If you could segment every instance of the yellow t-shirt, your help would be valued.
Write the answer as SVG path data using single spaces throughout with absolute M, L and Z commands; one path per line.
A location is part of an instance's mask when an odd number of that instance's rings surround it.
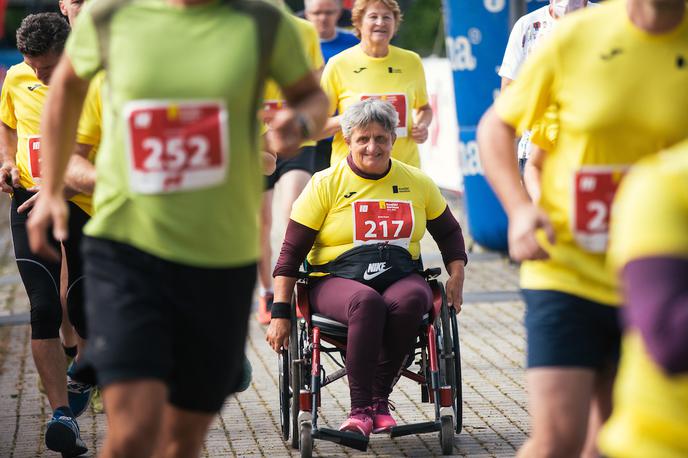
M 410 135 L 413 124 L 413 110 L 428 104 L 428 98 L 424 71 L 420 57 L 415 53 L 390 45 L 388 56 L 381 58 L 374 58 L 365 54 L 360 45 L 356 45 L 331 58 L 328 62 L 322 75 L 321 84 L 330 101 L 329 114 L 344 113 L 348 107 L 370 96 L 381 97 L 394 105 L 399 115 L 399 126 L 397 130 L 397 137 L 392 153 L 392 157 L 412 166 L 420 167 L 418 147 Z M 331 164 L 336 164 L 348 155 L 349 151 L 340 130 L 335 134 L 332 147 Z
M 25 62 L 10 67 L 2 87 L 2 92 L 0 98 L 0 120 L 9 127 L 16 130 L 18 141 L 17 146 L 16 161 L 20 176 L 20 185 L 26 189 L 40 185 L 40 125 L 41 115 L 48 89 L 36 76 L 34 72 Z M 77 138 L 78 143 L 97 145 L 99 140 L 100 130 L 100 124 L 94 120 L 81 118 Z M 95 88 L 91 85 L 85 105 L 86 116 L 92 116 L 94 111 L 99 108 L 99 88 Z M 91 196 L 79 194 L 69 199 L 87 213 L 91 214 Z
M 420 170 L 393 159 L 389 173 L 377 180 L 362 178 L 353 171 L 345 159 L 331 167 L 315 174 L 292 207 L 291 219 L 318 232 L 313 247 L 308 256 L 308 262 L 313 265 L 323 265 L 359 244 L 387 242 L 406 248 L 414 259 L 418 259 L 420 252 L 420 242 L 425 232 L 426 222 L 441 216 L 447 205 L 438 188 L 430 178 Z
M 309 66 L 313 70 L 318 70 L 322 68 L 324 64 L 324 59 L 321 51 L 319 37 L 315 28 L 310 22 L 301 18 L 291 15 L 287 15 L 293 22 L 297 29 L 302 42 Z M 282 93 L 277 85 L 272 79 L 266 80 L 264 95 L 264 111 L 271 111 L 278 110 L 284 107 L 286 102 Z M 313 146 L 317 143 L 313 141 L 307 141 L 300 146 Z
M 501 94 L 495 105 L 498 116 L 521 132 L 540 122 L 549 106 L 554 106 L 557 113 L 558 133 L 553 149 L 545 156 L 541 180 L 542 196 L 540 205 L 550 218 L 556 233 L 556 244 L 547 248 L 550 260 L 524 262 L 521 271 L 521 287 L 531 289 L 553 289 L 607 304 L 620 304 L 615 278 L 604 266 L 609 213 L 614 192 L 625 169 L 643 157 L 676 143 L 686 136 L 688 121 L 688 63 L 688 15 L 679 27 L 667 34 L 651 35 L 640 30 L 630 22 L 625 9 L 625 1 L 617 0 L 594 9 L 587 9 L 567 17 L 529 59 L 518 79 Z
M 644 457 L 680 458 L 688 456 L 688 373 L 670 377 L 648 356 L 641 334 L 633 330 L 624 337 L 620 369 L 617 377 L 614 396 L 614 412 L 599 436 L 601 450 L 610 457 Z M 678 257 L 688 260 L 688 141 L 684 141 L 670 149 L 646 159 L 633 167 L 619 190 L 613 212 L 608 260 L 612 271 L 619 272 L 630 261 L 653 257 Z

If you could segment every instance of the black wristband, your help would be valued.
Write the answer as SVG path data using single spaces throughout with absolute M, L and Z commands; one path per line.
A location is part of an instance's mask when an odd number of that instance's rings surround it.
M 287 319 L 291 320 L 291 304 L 286 302 L 273 302 L 271 310 L 271 318 L 276 318 Z

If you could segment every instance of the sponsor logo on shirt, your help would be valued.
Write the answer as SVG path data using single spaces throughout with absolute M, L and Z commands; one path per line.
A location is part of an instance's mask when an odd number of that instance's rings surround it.
M 27 87 L 28 90 L 32 92 L 37 89 L 41 87 L 42 85 L 39 83 L 37 83 Z
M 410 192 L 410 188 L 408 187 L 400 187 L 396 185 L 393 185 L 392 187 L 393 193 L 401 193 Z
M 379 262 L 375 263 L 369 263 L 369 264 L 363 276 L 364 280 L 371 280 L 391 269 L 391 267 L 386 267 L 386 262 Z
M 600 56 L 601 60 L 608 61 L 619 55 L 623 53 L 623 50 L 620 48 L 613 48 L 607 53 L 602 53 Z
M 352 71 L 357 74 L 362 72 L 363 71 L 367 69 L 367 67 L 360 67 L 359 69 L 355 70 Z
M 356 195 L 356 191 L 352 191 L 354 192 L 349 192 L 344 195 L 344 198 L 348 198 L 352 197 L 355 193 Z
M 402 73 L 402 69 L 396 69 L 392 67 L 388 67 L 388 73 L 398 73 L 398 74 Z
M 676 64 L 677 68 L 681 69 L 685 68 L 686 64 L 684 56 L 680 55 L 678 55 L 676 59 Z

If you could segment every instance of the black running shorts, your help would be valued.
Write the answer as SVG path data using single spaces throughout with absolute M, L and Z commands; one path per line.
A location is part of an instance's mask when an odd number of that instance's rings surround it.
M 165 382 L 169 390 L 169 401 L 178 408 L 211 413 L 218 412 L 229 394 L 233 393 L 240 379 L 248 321 L 256 275 L 256 264 L 233 268 L 197 268 L 164 260 L 125 244 L 98 238 L 84 237 L 84 252 L 89 338 L 85 363 L 95 369 L 98 382 L 104 386 L 129 380 L 154 378 Z

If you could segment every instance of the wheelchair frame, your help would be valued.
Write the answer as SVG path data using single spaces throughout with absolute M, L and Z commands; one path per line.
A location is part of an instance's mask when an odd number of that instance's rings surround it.
M 301 450 L 301 457 L 312 457 L 313 439 L 326 440 L 363 451 L 367 450 L 369 439 L 361 434 L 318 427 L 318 411 L 321 388 L 345 376 L 346 372 L 344 366 L 327 376 L 320 361 L 323 353 L 338 353 L 342 358 L 346 351 L 346 335 L 342 335 L 346 328 L 340 328 L 339 334 L 327 325 L 326 318 L 316 315 L 321 322 L 316 324 L 311 314 L 307 288 L 308 278 L 301 278 L 297 283 L 292 301 L 292 316 L 296 318 L 298 309 L 304 318 L 292 320 L 289 348 L 283 349 L 279 356 L 279 390 L 281 431 L 285 441 L 291 437 L 291 447 Z M 403 376 L 419 383 L 421 387 L 421 402 L 434 402 L 435 420 L 393 427 L 389 433 L 391 437 L 438 432 L 442 453 L 447 456 L 452 453 L 454 433 L 461 433 L 463 420 L 459 331 L 456 310 L 448 306 L 444 286 L 436 279 L 442 271 L 438 268 L 425 270 L 421 273 L 431 287 L 433 294 L 433 306 L 420 328 L 416 343 L 397 376 L 397 380 Z M 411 372 L 410 367 L 415 363 L 419 365 L 419 372 Z M 419 349 L 420 360 L 414 361 Z M 330 320 L 338 326 L 344 325 Z

